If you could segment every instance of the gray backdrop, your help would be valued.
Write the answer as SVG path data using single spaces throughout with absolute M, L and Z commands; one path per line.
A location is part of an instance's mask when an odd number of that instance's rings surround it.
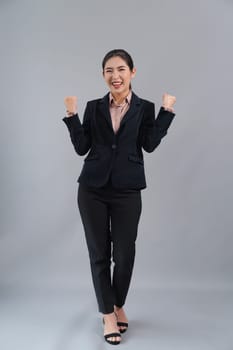
M 0 338 L 5 350 L 19 348 L 41 350 L 73 349 L 70 339 L 79 333 L 74 348 L 96 349 L 96 342 L 90 340 L 89 330 L 85 325 L 92 312 L 95 323 L 97 308 L 91 280 L 87 250 L 77 205 L 77 181 L 84 159 L 75 153 L 63 120 L 65 113 L 63 101 L 65 95 L 77 95 L 81 120 L 87 101 L 104 95 L 107 91 L 101 72 L 101 62 L 105 53 L 114 48 L 124 48 L 132 54 L 138 72 L 132 84 L 135 93 L 154 102 L 158 113 L 164 91 L 177 96 L 176 116 L 166 136 L 158 148 L 151 154 L 144 153 L 148 188 L 142 192 L 143 208 L 139 229 L 135 267 L 127 306 L 136 319 L 142 317 L 137 311 L 138 304 L 153 320 L 157 314 L 150 309 L 157 299 L 152 296 L 161 289 L 163 297 L 167 291 L 187 291 L 186 298 L 195 290 L 224 293 L 224 310 L 210 308 L 206 311 L 210 318 L 222 315 L 222 337 L 215 349 L 229 349 L 233 343 L 230 330 L 233 301 L 232 207 L 233 193 L 232 187 L 233 169 L 232 67 L 233 57 L 232 35 L 233 27 L 233 0 L 194 0 L 97 1 L 53 0 L 28 1 L 0 0 L 1 63 L 0 67 L 1 121 L 1 221 L 0 244 Z M 184 339 L 176 344 L 181 349 L 200 349 L 200 344 L 186 343 Z M 94 330 L 99 348 L 103 348 L 99 319 Z M 151 336 L 145 336 L 148 350 L 157 344 L 151 328 Z M 167 336 L 159 344 L 159 349 L 169 349 Z M 121 345 L 132 349 L 133 338 Z M 203 349 L 214 349 L 213 345 L 203 342 Z M 201 312 L 209 297 L 198 304 Z M 71 326 L 64 326 L 72 317 Z M 139 348 L 146 345 L 137 341 Z M 176 343 L 170 339 L 174 349 Z M 168 306 L 169 296 L 164 303 Z M 210 334 L 216 334 L 213 327 Z

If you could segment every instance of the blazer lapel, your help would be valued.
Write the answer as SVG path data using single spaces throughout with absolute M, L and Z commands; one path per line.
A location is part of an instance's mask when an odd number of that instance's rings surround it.
M 125 115 L 121 121 L 119 129 L 120 129 L 122 125 L 123 125 L 130 119 L 135 116 L 135 115 L 138 111 L 140 107 L 141 102 L 139 97 L 133 92 L 132 91 L 132 96 L 130 106 L 128 110 Z M 111 117 L 109 109 L 109 93 L 107 93 L 100 101 L 100 108 L 103 114 L 112 130 L 113 130 L 112 125 Z
M 103 114 L 111 129 L 113 130 L 112 125 L 111 117 L 109 107 L 109 93 L 107 93 L 100 101 L 100 110 L 102 111 L 102 115 Z
M 130 119 L 134 117 L 137 113 L 140 107 L 141 102 L 138 96 L 132 92 L 132 96 L 130 106 L 124 117 L 122 119 L 120 124 L 120 128 Z

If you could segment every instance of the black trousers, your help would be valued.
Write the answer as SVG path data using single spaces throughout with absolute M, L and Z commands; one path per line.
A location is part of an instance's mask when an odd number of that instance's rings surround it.
M 106 186 L 98 189 L 87 187 L 83 184 L 79 184 L 78 193 L 78 205 L 83 226 L 89 254 L 92 278 L 98 305 L 99 311 L 103 313 L 110 313 L 114 311 L 114 305 L 121 307 L 124 305 L 130 284 L 135 258 L 135 245 L 142 206 L 140 190 L 122 190 L 114 189 L 109 182 Z

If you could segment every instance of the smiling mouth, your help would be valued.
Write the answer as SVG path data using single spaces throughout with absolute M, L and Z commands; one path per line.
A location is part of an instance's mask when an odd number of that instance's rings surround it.
M 113 82 L 112 85 L 114 88 L 118 88 L 124 83 L 120 82 Z

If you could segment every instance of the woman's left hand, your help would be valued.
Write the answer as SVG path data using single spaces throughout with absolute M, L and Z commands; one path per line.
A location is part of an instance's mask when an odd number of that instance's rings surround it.
M 169 93 L 164 93 L 163 96 L 163 107 L 168 110 L 174 111 L 173 106 L 174 105 L 176 101 L 176 97 L 168 94 Z

